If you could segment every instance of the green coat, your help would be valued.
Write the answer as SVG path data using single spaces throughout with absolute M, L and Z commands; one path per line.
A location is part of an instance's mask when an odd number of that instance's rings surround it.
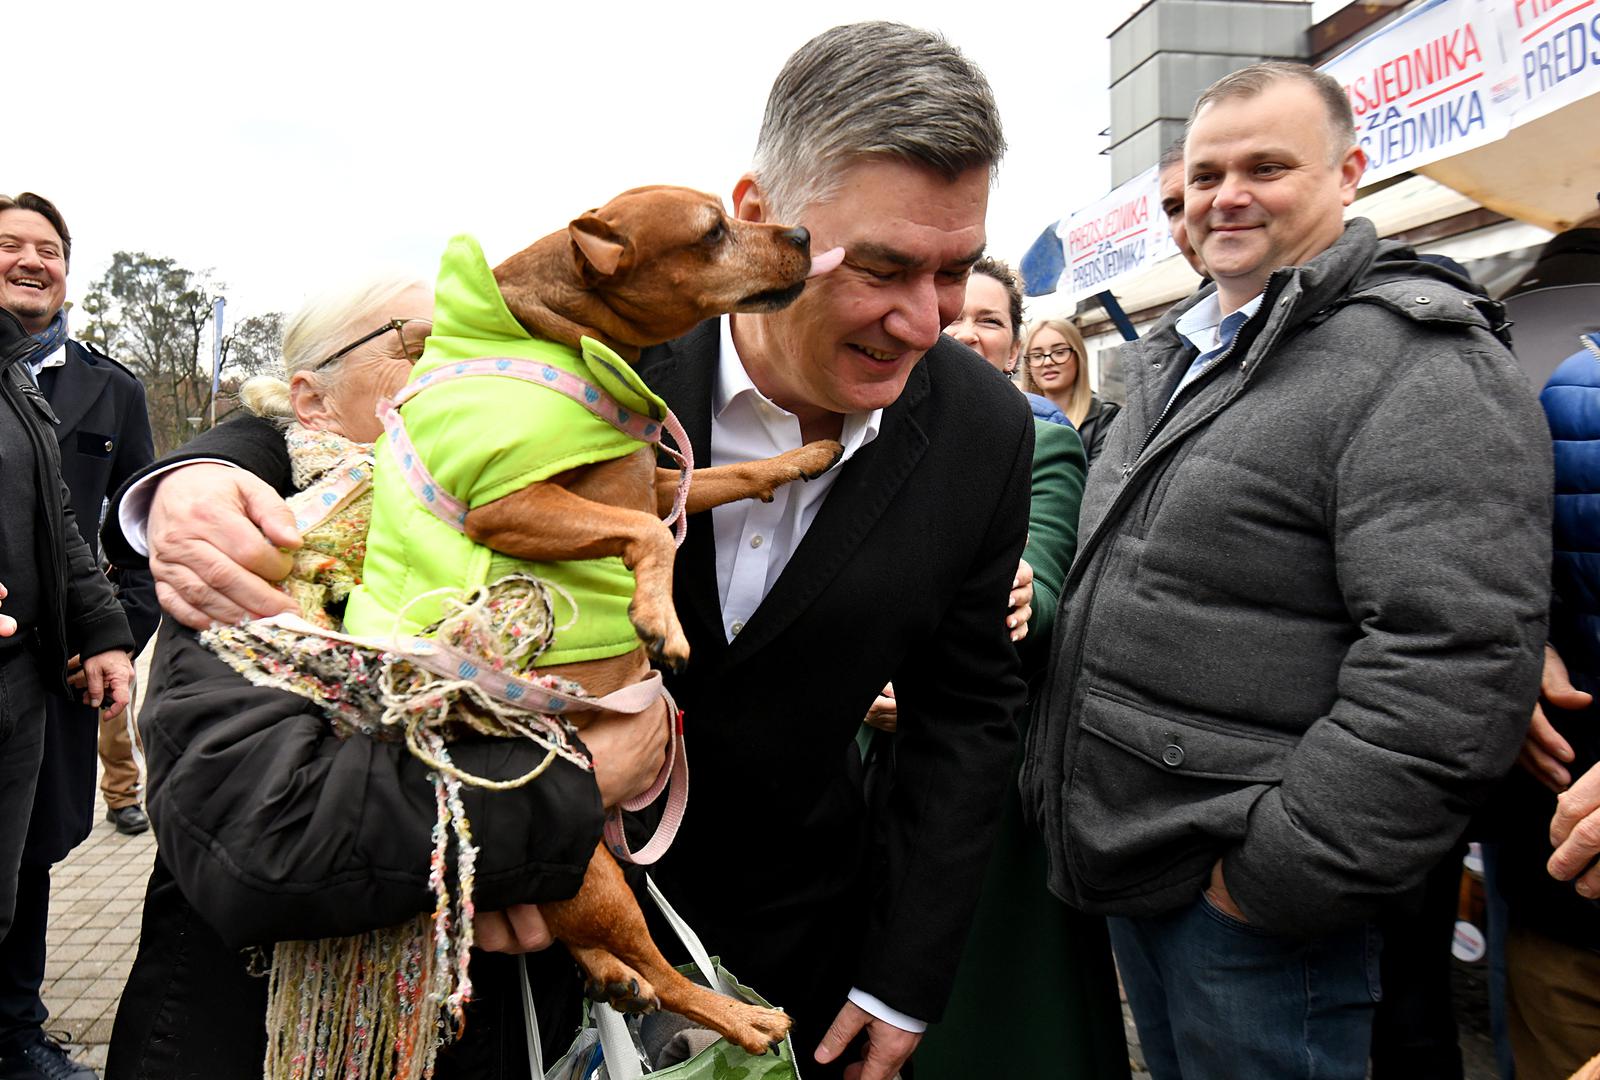
M 556 635 L 536 664 L 542 666 L 622 655 L 640 644 L 626 613 L 635 589 L 634 576 L 617 557 L 543 564 L 514 559 L 476 544 L 434 515 L 411 490 L 385 436 L 375 447 L 374 503 L 362 584 L 351 593 L 344 618 L 347 632 L 365 636 L 414 633 L 443 614 L 441 598 L 413 599 L 434 589 L 463 592 L 516 571 L 559 585 L 554 597 Z M 445 381 L 408 401 L 401 409 L 408 437 L 438 484 L 473 509 L 570 468 L 621 457 L 645 446 L 561 394 L 521 379 L 490 375 Z M 444 253 L 436 292 L 433 334 L 410 379 L 413 383 L 462 359 L 510 357 L 532 360 L 565 370 L 603 388 L 622 405 L 644 416 L 663 417 L 667 408 L 610 348 L 586 338 L 581 352 L 531 336 L 508 310 L 480 248 L 471 237 L 457 236 Z

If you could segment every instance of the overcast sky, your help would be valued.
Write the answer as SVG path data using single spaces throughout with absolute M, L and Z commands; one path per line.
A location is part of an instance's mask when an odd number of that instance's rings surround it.
M 898 19 L 941 31 L 988 73 L 1011 145 L 990 200 L 990 251 L 1015 261 L 1045 226 L 1107 189 L 1107 33 L 1138 6 L 1133 0 L 801 2 L 756 3 L 455 2 L 360 4 L 340 0 L 200 3 L 59 0 L 55 4 L 8 5 L 3 21 L 10 89 L 0 191 L 34 190 L 58 202 L 75 236 L 68 297 L 76 301 L 119 249 L 165 255 L 226 283 L 229 322 L 267 310 L 292 310 L 312 291 L 379 264 L 398 264 L 430 279 L 445 241 L 459 231 L 476 233 L 495 262 L 631 185 L 671 183 L 703 188 L 727 199 L 749 161 L 769 85 L 785 58 L 810 36 L 836 23 L 872 18 Z

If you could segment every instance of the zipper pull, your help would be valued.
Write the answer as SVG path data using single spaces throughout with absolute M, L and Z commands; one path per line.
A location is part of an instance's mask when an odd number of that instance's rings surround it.
M 1130 477 L 1131 473 L 1133 470 L 1133 465 L 1127 461 L 1121 464 L 1121 474 L 1123 479 L 1125 480 Z

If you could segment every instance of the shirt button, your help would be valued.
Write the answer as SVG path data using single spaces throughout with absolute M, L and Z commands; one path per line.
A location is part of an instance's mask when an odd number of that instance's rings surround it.
M 104 445 L 105 452 L 110 452 L 113 448 L 113 443 L 111 440 L 107 440 Z
M 1185 756 L 1183 749 L 1176 744 L 1169 744 L 1162 752 L 1162 762 L 1170 767 L 1177 767 L 1181 765 Z
M 754 549 L 760 548 L 764 542 L 763 537 L 759 535 L 755 535 L 750 540 L 750 547 Z
M 737 620 L 732 623 L 731 628 L 733 634 L 736 635 L 741 632 L 744 626 L 744 622 L 741 620 Z

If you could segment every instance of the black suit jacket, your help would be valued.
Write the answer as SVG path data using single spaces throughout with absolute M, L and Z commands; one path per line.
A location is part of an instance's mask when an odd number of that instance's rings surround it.
M 693 650 L 688 671 L 669 680 L 684 716 L 692 782 L 686 819 L 673 848 L 653 871 L 669 896 L 734 973 L 797 1017 L 796 1045 L 807 1058 L 852 985 L 919 1019 L 936 1020 L 942 1012 L 974 907 L 1011 770 L 1024 684 L 1004 623 L 1008 595 L 1026 536 L 1033 442 L 1032 418 L 1023 397 L 971 352 L 943 337 L 911 374 L 901 399 L 885 410 L 879 436 L 848 462 L 779 581 L 732 644 L 722 634 L 711 515 L 693 518 L 675 570 L 675 600 Z M 684 421 L 698 461 L 708 461 L 718 325 L 709 321 L 676 342 L 644 351 L 638 370 Z M 854 737 L 875 695 L 892 679 L 901 705 L 895 780 L 880 816 L 868 815 Z M 285 491 L 290 477 L 281 436 L 266 422 L 250 418 L 214 428 L 162 463 L 200 456 L 231 460 Z M 114 505 L 105 529 L 107 551 L 124 550 Z
M 974 906 L 1005 789 L 1024 688 L 1003 619 L 1027 528 L 1033 433 L 1028 405 L 1004 379 L 965 348 L 943 338 L 912 372 L 901 398 L 884 412 L 879 436 L 847 462 L 814 522 L 769 594 L 732 643 L 722 630 L 711 514 L 696 516 L 676 562 L 675 601 L 693 650 L 686 674 L 668 680 L 684 716 L 692 780 L 687 815 L 676 842 L 654 873 L 668 895 L 736 975 L 797 1015 L 797 1045 L 806 1059 L 852 985 L 915 1017 L 935 1021 L 942 1012 Z M 641 356 L 639 371 L 685 423 L 698 461 L 707 461 L 720 331 L 715 321 Z M 879 819 L 871 821 L 862 793 L 855 735 L 875 695 L 892 679 L 900 712 L 894 785 Z
M 65 346 L 65 364 L 42 370 L 38 382 L 59 420 L 55 432 L 60 449 L 61 475 L 69 490 L 72 509 L 92 553 L 99 553 L 97 523 L 107 496 L 153 460 L 154 453 L 143 388 L 131 371 L 73 340 Z M 23 858 L 46 865 L 60 860 L 89 833 L 96 771 L 98 724 L 96 710 L 49 695 L 45 749 Z M 116 565 L 110 575 L 135 640 L 136 651 L 143 649 L 160 619 L 153 581 L 142 558 L 133 565 Z

